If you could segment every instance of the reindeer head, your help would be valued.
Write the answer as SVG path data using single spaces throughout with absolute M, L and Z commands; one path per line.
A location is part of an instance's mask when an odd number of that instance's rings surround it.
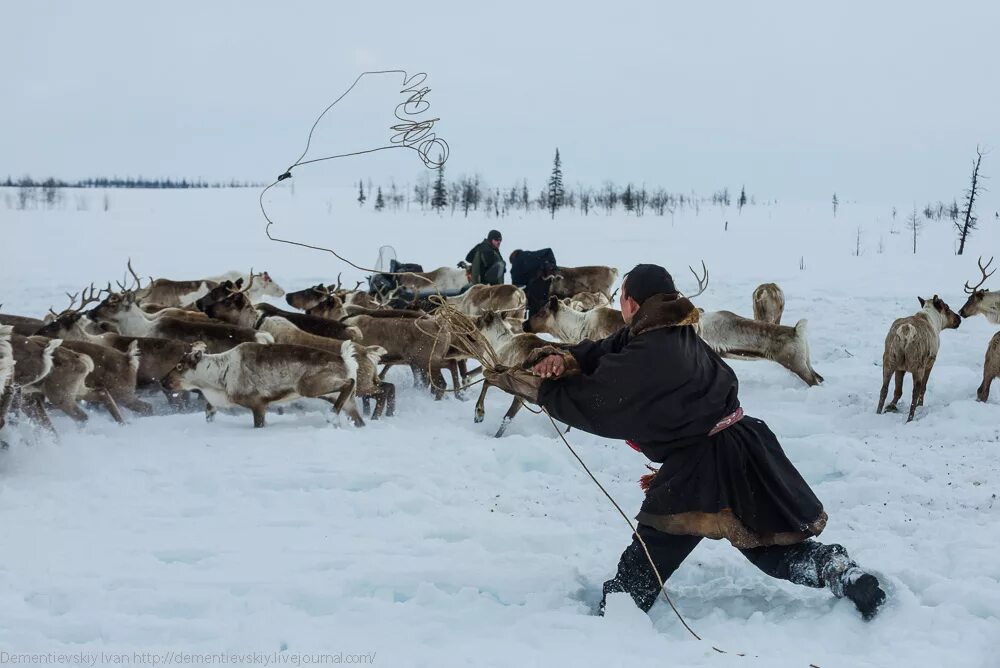
M 964 319 L 981 313 L 996 324 L 1000 315 L 997 311 L 998 300 L 986 289 L 980 288 L 996 270 L 986 273 L 993 261 L 993 256 L 984 267 L 980 256 L 978 263 L 982 278 L 976 286 L 970 286 L 967 281 L 964 287 L 965 291 L 969 296 L 959 313 Z
M 162 379 L 161 383 L 164 388 L 171 391 L 197 389 L 190 381 L 192 375 L 204 358 L 206 347 L 204 342 L 199 341 L 193 344 L 189 352 L 185 354 L 169 373 Z
M 555 327 L 557 315 L 562 308 L 567 308 L 557 297 L 553 296 L 545 304 L 526 320 L 522 324 L 523 331 L 528 333 L 535 332 L 546 332 L 550 331 Z
M 326 286 L 322 284 L 318 284 L 309 288 L 285 294 L 285 299 L 289 306 L 305 311 L 315 306 L 325 299 L 330 296 L 331 292 L 337 286 Z
M 248 295 L 253 286 L 255 278 L 251 272 L 251 279 L 245 288 L 240 278 L 234 283 L 230 281 L 226 281 L 215 288 L 203 297 L 196 301 L 196 307 L 210 317 L 228 323 L 252 328 L 258 316 Z
M 99 323 L 116 324 L 131 311 L 140 311 L 134 291 L 125 290 L 121 292 L 111 292 L 109 284 L 107 289 L 109 293 L 107 297 L 87 313 L 88 318 Z
M 255 294 L 259 293 L 262 296 L 281 297 L 285 295 L 285 291 L 272 279 L 267 270 L 255 275 L 251 273 L 251 279 L 256 279 L 257 285 L 257 290 Z
M 961 317 L 952 311 L 948 305 L 935 294 L 929 301 L 918 296 L 918 300 L 923 310 L 927 311 L 931 310 L 937 313 L 941 320 L 943 329 L 951 328 L 956 329 L 961 325 Z
M 344 310 L 344 302 L 337 294 L 330 294 L 319 303 L 312 307 L 304 310 L 308 314 L 335 320 L 339 320 L 345 315 Z

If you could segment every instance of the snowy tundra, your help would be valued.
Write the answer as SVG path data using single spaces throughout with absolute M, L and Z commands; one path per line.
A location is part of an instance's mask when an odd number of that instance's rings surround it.
M 380 245 L 393 244 L 401 261 L 452 267 L 491 227 L 503 230 L 503 251 L 551 247 L 565 265 L 608 264 L 624 272 L 638 262 L 660 262 L 672 271 L 682 290 L 695 287 L 686 266 L 705 261 L 713 280 L 696 305 L 751 316 L 753 289 L 771 281 L 783 288 L 787 322 L 808 318 L 811 361 L 825 383 L 812 388 L 775 363 L 735 361 L 743 406 L 770 425 L 831 516 L 822 541 L 840 543 L 886 584 L 890 600 L 875 621 L 864 623 L 847 600 L 769 579 L 727 545 L 705 540 L 667 583 L 677 607 L 703 641 L 692 638 L 662 601 L 646 616 L 623 595 L 612 597 L 604 619 L 588 614 L 630 537 L 629 529 L 558 439 L 546 418 L 522 411 L 504 439 L 492 438 L 509 397 L 492 394 L 485 424 L 473 423 L 473 404 L 410 389 L 410 371 L 394 368 L 388 377 L 400 388 L 397 415 L 360 429 L 333 420 L 325 403 L 304 399 L 257 431 L 245 413 L 221 414 L 211 425 L 196 413 L 134 417 L 122 428 L 97 409 L 82 427 L 55 413 L 58 442 L 22 423 L 7 425 L 8 450 L 0 452 L 0 522 L 5 532 L 0 574 L 0 650 L 7 652 L 260 652 L 284 656 L 375 653 L 374 665 L 762 666 L 937 666 L 986 668 L 1000 663 L 1000 398 L 976 402 L 984 355 L 997 326 L 978 315 L 943 333 L 926 401 L 909 425 L 901 414 L 876 415 L 884 338 L 891 321 L 918 311 L 918 298 L 938 294 L 956 310 L 964 301 L 963 282 L 978 279 L 977 255 L 993 255 L 1000 233 L 988 211 L 965 256 L 954 256 L 950 221 L 929 222 L 914 254 L 903 220 L 891 217 L 893 202 L 869 205 L 844 202 L 834 219 L 827 204 L 779 204 L 678 210 L 674 217 L 535 213 L 505 218 L 359 209 L 351 192 L 300 187 L 276 189 L 270 203 L 277 236 L 332 247 L 361 265 L 373 263 Z M 129 256 L 138 273 L 182 280 L 214 275 L 234 267 L 266 270 L 285 290 L 365 277 L 327 254 L 267 241 L 254 190 L 110 191 L 110 210 L 100 210 L 98 190 L 78 193 L 93 200 L 88 210 L 0 210 L 0 300 L 6 312 L 40 316 L 86 284 L 122 278 Z M 573 430 L 569 442 L 629 514 L 638 510 L 645 462 L 630 447 Z

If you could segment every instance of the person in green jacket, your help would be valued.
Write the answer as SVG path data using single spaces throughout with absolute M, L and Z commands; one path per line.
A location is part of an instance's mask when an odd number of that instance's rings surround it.
M 496 230 L 491 230 L 483 241 L 471 250 L 466 259 L 471 265 L 471 283 L 478 284 L 500 285 L 504 283 L 504 278 L 506 271 L 506 264 L 499 250 L 502 240 L 502 234 Z

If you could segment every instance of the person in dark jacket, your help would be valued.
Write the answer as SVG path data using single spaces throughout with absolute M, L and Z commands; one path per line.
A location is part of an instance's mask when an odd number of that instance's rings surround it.
M 643 480 L 647 495 L 637 516 L 637 535 L 622 555 L 616 576 L 604 583 L 600 614 L 610 592 L 628 592 L 640 608 L 648 612 L 662 590 L 639 539 L 645 542 L 661 578 L 666 581 L 703 538 L 726 539 L 767 575 L 812 587 L 827 587 L 837 596 L 850 598 L 866 620 L 872 618 L 886 598 L 875 577 L 859 568 L 841 545 L 825 545 L 812 538 L 822 532 L 828 519 L 820 502 L 785 455 L 777 439 L 764 422 L 744 414 L 738 398 L 738 381 L 732 369 L 700 339 L 693 326 L 699 320 L 699 310 L 677 292 L 668 271 L 656 265 L 639 265 L 626 276 L 619 300 L 626 327 L 602 341 L 585 341 L 562 352 L 550 347 L 538 351 L 530 371 L 486 372 L 488 381 L 544 407 L 552 417 L 576 428 L 607 438 L 622 439 L 661 467 Z
M 502 234 L 496 230 L 491 230 L 483 241 L 471 250 L 467 256 L 466 261 L 470 263 L 471 283 L 478 284 L 500 285 L 504 283 L 504 278 L 506 271 L 506 265 L 499 250 L 502 240 Z

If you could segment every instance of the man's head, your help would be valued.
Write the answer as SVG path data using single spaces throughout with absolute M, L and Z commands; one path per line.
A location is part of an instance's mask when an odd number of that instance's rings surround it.
M 649 297 L 659 294 L 677 294 L 672 277 L 665 268 L 654 264 L 639 264 L 626 274 L 620 293 L 620 305 L 624 321 L 629 325 L 640 307 Z
M 495 249 L 499 249 L 500 245 L 502 241 L 502 236 L 500 232 L 496 230 L 490 230 L 487 236 L 487 240 Z

